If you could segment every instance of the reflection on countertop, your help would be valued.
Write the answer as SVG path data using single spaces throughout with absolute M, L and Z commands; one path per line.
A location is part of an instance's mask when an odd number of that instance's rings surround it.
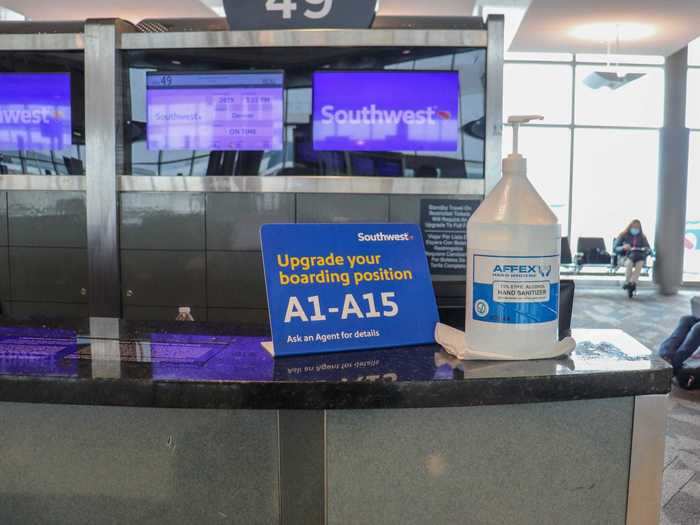
M 366 351 L 274 358 L 260 344 L 270 339 L 264 327 L 215 325 L 196 323 L 129 323 L 114 319 L 95 319 L 70 326 L 0 324 L 0 400 L 102 404 L 234 408 L 362 408 L 418 406 L 459 406 L 638 395 L 669 392 L 671 373 L 667 364 L 630 336 L 619 330 L 578 330 L 573 333 L 578 343 L 573 355 L 564 359 L 532 361 L 459 361 L 435 345 L 381 349 Z M 40 380 L 34 392 L 22 386 Z M 57 389 L 61 392 L 56 402 L 49 395 Z M 101 388 L 99 396 L 90 396 L 91 388 Z M 105 384 L 115 390 L 114 399 L 108 395 Z

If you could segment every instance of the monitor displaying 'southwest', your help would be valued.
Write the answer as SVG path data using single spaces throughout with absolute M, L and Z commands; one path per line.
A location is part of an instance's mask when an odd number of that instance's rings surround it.
M 459 76 L 457 72 L 444 71 L 318 71 L 313 74 L 313 148 L 319 151 L 419 151 L 456 152 L 459 148 Z
M 245 72 L 167 73 L 148 73 L 147 78 L 147 144 L 149 150 L 219 150 L 258 151 L 283 149 L 283 72 Z
M 62 150 L 70 146 L 72 141 L 71 102 L 70 73 L 0 73 L 0 151 L 26 150 L 41 151 Z

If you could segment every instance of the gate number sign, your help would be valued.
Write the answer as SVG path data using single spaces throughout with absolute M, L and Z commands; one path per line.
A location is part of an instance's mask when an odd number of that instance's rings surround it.
M 224 0 L 224 6 L 231 30 L 303 29 L 318 28 L 347 28 L 366 29 L 371 27 L 374 18 L 378 0 Z
M 283 19 L 291 19 L 293 12 L 297 10 L 297 3 L 313 6 L 317 6 L 318 10 L 306 9 L 303 12 L 303 16 L 310 19 L 324 19 L 330 12 L 333 5 L 333 0 L 301 0 L 298 2 L 294 0 L 267 0 L 265 7 L 268 12 L 276 11 L 280 11 Z

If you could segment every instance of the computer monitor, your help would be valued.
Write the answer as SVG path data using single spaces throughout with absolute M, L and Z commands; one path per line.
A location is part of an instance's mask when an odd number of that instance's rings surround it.
M 457 153 L 460 145 L 459 105 L 460 101 L 459 74 L 454 71 L 316 71 L 313 75 L 313 126 L 314 146 L 316 150 L 373 151 L 428 151 Z
M 147 76 L 147 146 L 149 150 L 171 150 L 260 151 L 283 150 L 284 105 L 283 72 L 252 71 L 234 72 L 219 71 L 202 73 L 166 73 L 150 72 Z
M 0 151 L 28 150 L 39 151 L 63 150 L 71 146 L 72 136 L 70 73 L 0 73 Z

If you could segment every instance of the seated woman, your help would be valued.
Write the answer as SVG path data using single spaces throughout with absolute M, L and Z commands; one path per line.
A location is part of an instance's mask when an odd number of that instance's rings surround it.
M 614 252 L 623 259 L 626 270 L 625 284 L 622 286 L 627 291 L 630 298 L 636 289 L 637 283 L 646 259 L 650 252 L 650 246 L 648 241 L 642 230 L 641 222 L 635 218 L 617 237 L 615 241 Z
M 697 369 L 683 369 L 683 365 L 700 347 L 700 318 L 692 316 L 683 316 L 673 333 L 661 344 L 659 351 L 659 355 L 673 366 L 675 375 L 680 385 L 685 388 L 690 388 L 697 387 L 696 381 Z

